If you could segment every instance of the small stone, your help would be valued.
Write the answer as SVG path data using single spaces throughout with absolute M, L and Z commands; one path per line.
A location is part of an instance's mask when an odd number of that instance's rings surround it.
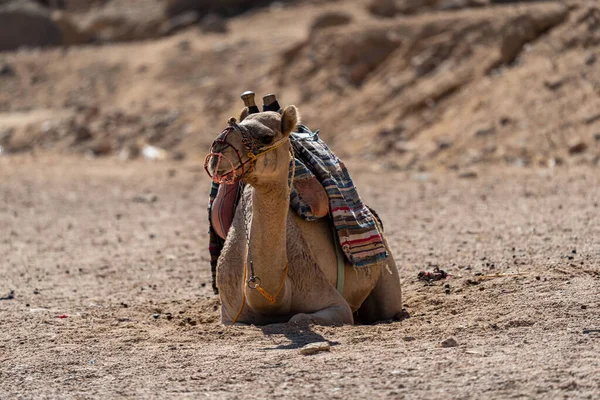
M 464 171 L 459 174 L 459 178 L 466 179 L 474 179 L 478 177 L 478 176 L 477 172 L 473 171 Z
M 199 26 L 202 31 L 206 33 L 227 33 L 228 29 L 226 20 L 218 14 L 210 13 L 200 19 Z
M 343 12 L 339 12 L 333 11 L 324 13 L 316 17 L 312 24 L 311 29 L 311 33 L 322 29 L 337 26 L 345 25 L 349 24 L 352 20 L 352 16 Z
M 496 128 L 492 126 L 486 128 L 480 129 L 475 132 L 475 136 L 480 137 L 490 136 L 495 134 L 496 132 Z
M 2 64 L 4 65 L 0 66 L 0 76 L 7 76 L 12 77 L 16 75 L 15 69 L 9 64 Z
M 565 79 L 561 78 L 558 79 L 546 81 L 544 82 L 544 86 L 548 89 L 553 91 L 557 90 L 561 87 L 562 87 L 565 82 Z
M 327 342 L 314 342 L 316 343 L 311 343 L 306 345 L 300 349 L 300 354 L 306 355 L 310 355 L 315 354 L 319 352 L 326 351 L 330 351 L 330 344 Z
M 158 319 L 160 316 L 160 314 L 156 313 L 154 315 L 153 313 L 153 318 L 156 319 Z
M 586 308 L 587 310 L 587 305 L 581 305 L 581 309 L 585 310 Z
M 177 45 L 180 50 L 185 52 L 190 50 L 191 48 L 191 43 L 188 41 L 190 40 L 182 40 Z
M 585 64 L 588 65 L 593 65 L 597 61 L 597 57 L 596 54 L 589 54 L 585 59 Z
M 393 375 L 407 375 L 408 373 L 408 371 L 400 369 L 396 370 L 392 370 L 391 373 Z
M 160 33 L 163 35 L 169 35 L 186 28 L 198 22 L 200 18 L 199 12 L 193 11 L 187 11 L 176 16 L 164 22 L 160 28 Z
M 588 147 L 586 143 L 582 142 L 579 142 L 569 147 L 569 154 L 573 155 L 575 154 L 579 154 L 585 151 L 587 148 Z
M 112 144 L 108 138 L 100 138 L 92 142 L 88 147 L 88 153 L 92 156 L 105 156 L 109 154 L 114 150 Z
M 458 346 L 458 342 L 453 338 L 449 338 L 443 341 L 442 340 L 441 346 L 445 348 L 455 347 Z
M 402 338 L 403 340 L 408 342 L 415 341 L 416 339 L 415 337 L 411 336 L 406 336 Z
M 600 121 L 600 113 L 586 117 L 583 122 L 587 125 L 590 125 L 598 121 Z

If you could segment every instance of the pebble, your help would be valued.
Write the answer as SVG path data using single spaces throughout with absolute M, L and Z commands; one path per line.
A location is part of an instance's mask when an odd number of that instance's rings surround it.
M 458 342 L 453 338 L 449 338 L 441 342 L 441 346 L 445 348 L 454 347 L 458 346 Z
M 327 342 L 314 342 L 316 343 L 311 343 L 306 345 L 300 349 L 300 354 L 306 355 L 310 355 L 315 354 L 319 352 L 326 351 L 330 351 L 330 344 Z
M 588 147 L 586 143 L 582 142 L 579 142 L 575 144 L 571 146 L 570 146 L 568 150 L 571 155 L 583 153 Z
M 548 80 L 544 82 L 544 86 L 548 89 L 553 91 L 557 90 L 561 87 L 562 87 L 566 80 L 562 78 L 552 80 Z
M 5 64 L 1 66 L 0 67 L 0 76 L 8 76 L 12 77 L 16 75 L 15 69 L 9 64 Z
M 478 177 L 478 176 L 477 172 L 473 171 L 464 171 L 459 174 L 459 178 L 464 179 L 474 179 Z

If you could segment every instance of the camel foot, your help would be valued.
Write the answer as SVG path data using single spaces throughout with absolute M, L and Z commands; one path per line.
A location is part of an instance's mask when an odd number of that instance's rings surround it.
M 288 322 L 292 324 L 308 324 L 312 323 L 320 325 L 331 326 L 340 326 L 346 324 L 353 324 L 353 319 L 351 311 L 347 304 L 343 306 L 337 306 L 331 307 L 312 313 L 300 313 L 293 316 Z

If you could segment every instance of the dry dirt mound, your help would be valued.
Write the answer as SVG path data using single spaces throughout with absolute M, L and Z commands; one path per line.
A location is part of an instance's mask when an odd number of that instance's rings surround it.
M 554 166 L 563 163 L 598 163 L 600 137 L 598 53 L 600 9 L 596 4 L 549 2 L 497 5 L 484 2 L 465 2 L 459 7 L 442 7 L 434 1 L 414 14 L 380 18 L 369 11 L 365 1 L 339 3 L 283 5 L 261 9 L 228 20 L 228 34 L 206 33 L 193 29 L 168 38 L 148 42 L 29 52 L 0 54 L 0 80 L 0 144 L 6 152 L 38 148 L 134 155 L 146 143 L 195 156 L 205 152 L 212 138 L 240 108 L 239 92 L 251 88 L 261 94 L 276 91 L 283 103 L 296 103 L 309 127 L 321 129 L 323 136 L 341 156 L 377 159 L 392 168 L 469 168 L 481 163 Z M 10 126 L 15 115 L 39 110 L 57 110 L 55 119 Z M 260 34 L 249 33 L 248 26 L 261 26 Z M 103 8 L 123 6 L 114 1 Z

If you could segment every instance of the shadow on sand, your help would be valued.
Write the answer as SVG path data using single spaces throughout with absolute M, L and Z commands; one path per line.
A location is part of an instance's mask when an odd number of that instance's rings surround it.
M 275 347 L 264 348 L 261 350 L 275 350 L 298 349 L 308 344 L 318 342 L 326 342 L 333 346 L 339 344 L 339 342 L 327 340 L 320 334 L 312 330 L 312 326 L 308 323 L 297 323 L 293 324 L 289 323 L 282 323 L 278 324 L 273 324 L 260 327 L 267 338 L 276 335 L 283 335 L 291 342 L 287 344 L 280 344 Z

